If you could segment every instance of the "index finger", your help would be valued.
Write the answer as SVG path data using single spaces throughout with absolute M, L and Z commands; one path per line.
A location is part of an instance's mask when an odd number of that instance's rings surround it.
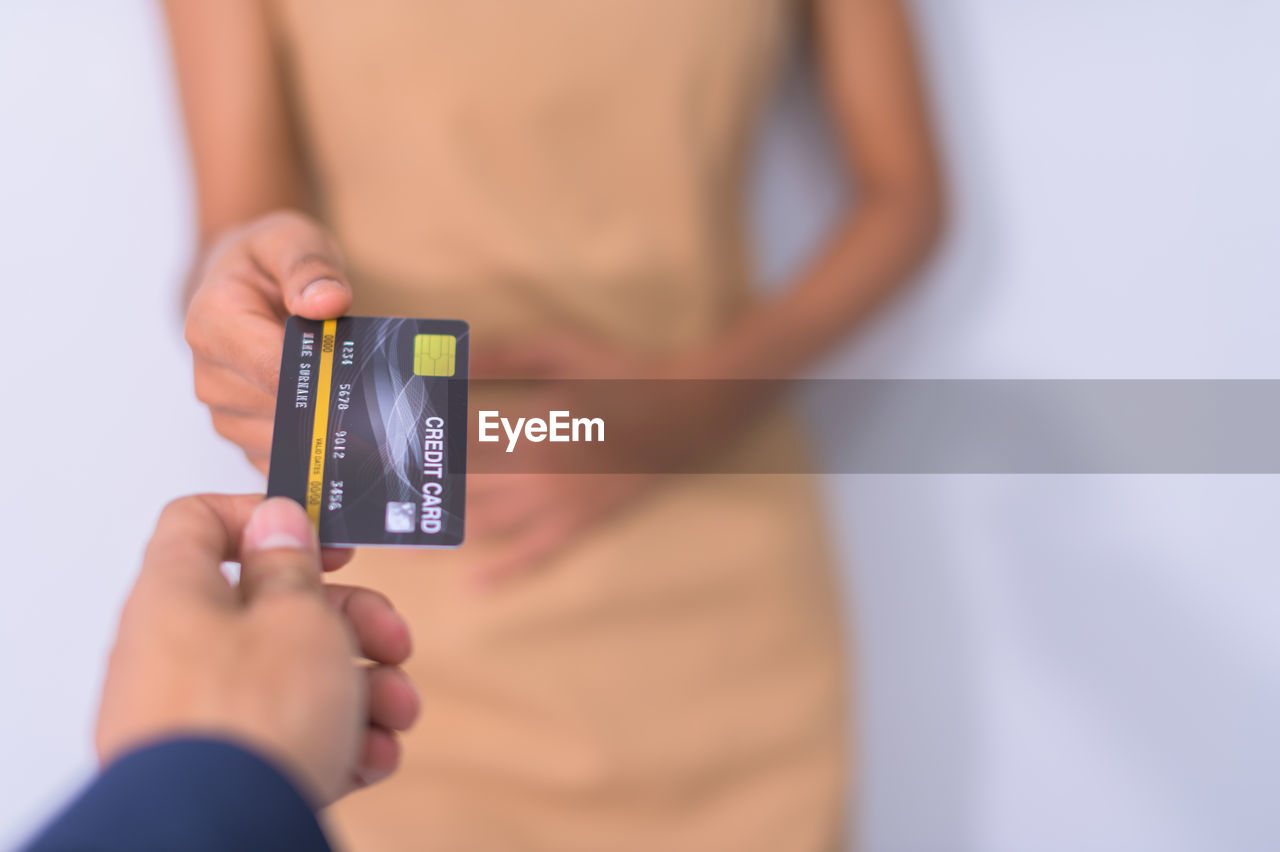
M 276 317 L 257 291 L 249 284 L 233 279 L 228 279 L 216 289 L 199 293 L 193 300 L 186 327 L 186 338 L 196 356 L 242 377 L 260 390 L 273 396 L 277 393 L 281 355 L 285 334 L 283 321 Z
M 242 533 L 254 509 L 263 499 L 261 495 L 226 495 L 206 494 L 181 498 L 169 503 L 162 512 L 146 551 L 136 588 L 142 590 L 160 590 L 181 591 L 234 605 L 237 600 L 236 595 L 219 570 L 220 563 L 237 557 Z

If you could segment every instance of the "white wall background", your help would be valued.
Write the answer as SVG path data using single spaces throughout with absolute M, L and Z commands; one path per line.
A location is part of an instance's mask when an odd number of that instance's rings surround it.
M 1109 477 L 847 476 L 828 479 L 845 554 L 858 654 L 860 796 L 857 833 L 868 850 L 1118 850 L 1270 850 L 1280 843 L 1280 582 L 1279 483 L 1274 477 Z M 916 3 L 955 184 L 955 226 L 947 248 L 916 289 L 830 365 L 832 374 L 875 377 L 1280 378 L 1275 252 L 1280 245 L 1280 62 L 1275 51 L 1280 5 L 1256 0 L 920 0 Z M 3 297 L 0 525 L 7 563 L 0 621 L 0 848 L 17 842 L 91 771 L 90 725 L 109 635 L 156 511 L 171 495 L 200 490 L 256 490 L 257 477 L 213 435 L 192 395 L 173 294 L 189 248 L 188 183 L 158 22 L 148 0 L 10 0 L 0 5 L 0 271 Z M 777 278 L 795 265 L 838 200 L 813 103 L 796 79 L 769 134 L 761 180 L 767 268 Z M 840 453 L 840 423 L 818 422 L 828 452 Z

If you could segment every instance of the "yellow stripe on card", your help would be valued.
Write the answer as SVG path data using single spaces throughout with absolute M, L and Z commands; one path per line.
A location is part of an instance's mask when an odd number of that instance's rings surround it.
M 306 500 L 306 510 L 312 522 L 318 528 L 324 488 L 323 477 L 327 446 L 329 412 L 336 330 L 336 319 L 323 321 L 319 366 L 316 374 L 314 415 L 311 446 L 311 457 L 308 473 Z

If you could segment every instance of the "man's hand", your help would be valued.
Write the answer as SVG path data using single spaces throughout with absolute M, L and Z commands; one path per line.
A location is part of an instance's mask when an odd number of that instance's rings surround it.
M 165 508 L 146 553 L 141 573 L 125 606 L 111 658 L 98 719 L 97 748 L 103 763 L 132 748 L 165 736 L 204 734 L 235 740 L 275 761 L 318 807 L 393 772 L 400 755 L 395 732 L 409 728 L 418 711 L 418 696 L 398 666 L 410 655 L 409 629 L 384 598 L 370 590 L 321 584 L 322 555 L 306 513 L 290 500 L 210 495 L 180 499 Z M 238 559 L 242 567 L 239 587 L 230 585 L 219 570 L 221 562 Z
M 269 459 L 284 321 L 291 313 L 317 320 L 336 318 L 349 311 L 352 297 L 336 242 L 328 232 L 310 218 L 289 211 L 268 215 L 223 237 L 210 250 L 195 282 L 184 333 L 193 353 L 195 395 L 208 406 L 216 432 L 241 447 L 251 462 L 265 473 Z

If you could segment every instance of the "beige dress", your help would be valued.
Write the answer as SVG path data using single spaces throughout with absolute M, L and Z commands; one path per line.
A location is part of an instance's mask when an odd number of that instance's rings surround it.
M 472 540 L 455 552 L 362 552 L 343 579 L 385 590 L 414 626 L 416 651 L 410 667 L 425 706 L 395 779 L 349 798 L 330 815 L 340 837 L 354 850 L 765 852 L 828 850 L 840 847 L 845 757 L 842 647 L 825 532 L 812 481 L 802 475 L 680 476 L 578 539 L 545 571 L 496 593 L 480 595 L 463 577 L 465 565 L 492 543 Z M 472 347 L 566 330 L 587 331 L 629 347 L 671 349 L 717 334 L 751 299 L 741 197 L 747 146 L 795 10 L 782 0 L 275 0 L 273 11 L 307 149 L 327 219 L 342 240 L 357 293 L 355 313 L 463 318 L 472 324 Z M 745 438 L 739 452 L 803 453 L 785 418 L 774 418 Z

